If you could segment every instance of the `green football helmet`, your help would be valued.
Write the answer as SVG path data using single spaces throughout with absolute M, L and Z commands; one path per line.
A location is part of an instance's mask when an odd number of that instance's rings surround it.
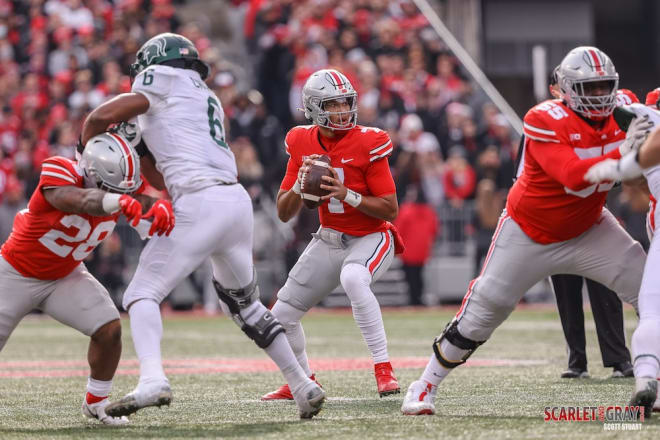
M 188 39 L 182 35 L 171 33 L 162 33 L 153 37 L 143 44 L 136 54 L 136 62 L 131 65 L 131 73 L 134 77 L 149 66 L 160 64 L 170 65 L 174 67 L 192 69 L 199 72 L 202 79 L 206 79 L 209 73 L 209 66 L 199 58 L 199 53 L 194 44 Z

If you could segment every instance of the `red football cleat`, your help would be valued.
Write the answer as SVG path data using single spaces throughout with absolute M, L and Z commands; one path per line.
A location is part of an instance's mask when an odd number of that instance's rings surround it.
M 268 393 L 261 397 L 261 401 L 278 400 L 294 400 L 293 396 L 287 383 L 276 390 L 272 392 Z M 322 388 L 322 386 L 316 381 L 314 373 L 309 378 L 314 381 Z
M 400 388 L 396 378 L 394 375 L 390 362 L 376 363 L 374 367 L 375 371 L 375 377 L 377 382 L 378 392 L 381 397 L 393 394 L 397 394 L 400 393 Z

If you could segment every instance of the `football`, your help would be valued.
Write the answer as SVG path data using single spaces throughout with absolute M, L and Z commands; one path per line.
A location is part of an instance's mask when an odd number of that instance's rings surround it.
M 317 208 L 321 202 L 320 198 L 330 192 L 322 188 L 319 186 L 323 183 L 322 176 L 333 176 L 329 169 L 330 163 L 330 159 L 328 155 L 323 155 L 316 159 L 315 158 L 313 165 L 310 166 L 308 171 L 303 176 L 301 184 L 301 196 L 306 207 L 312 209 Z

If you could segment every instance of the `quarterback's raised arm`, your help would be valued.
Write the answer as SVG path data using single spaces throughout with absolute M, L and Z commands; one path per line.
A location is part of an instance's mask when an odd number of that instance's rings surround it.
M 81 136 L 81 142 L 84 146 L 90 138 L 107 130 L 108 126 L 114 123 L 128 121 L 138 115 L 146 112 L 149 108 L 149 101 L 143 94 L 131 92 L 121 94 L 107 101 L 99 106 L 90 113 L 84 121 Z

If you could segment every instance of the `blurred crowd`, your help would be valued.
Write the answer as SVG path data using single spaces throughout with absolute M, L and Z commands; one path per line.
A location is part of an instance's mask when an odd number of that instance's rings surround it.
M 117 94 L 131 90 L 128 68 L 141 44 L 155 34 L 170 31 L 180 33 L 192 40 L 212 69 L 207 83 L 219 95 L 226 113 L 227 137 L 235 154 L 241 180 L 255 200 L 257 209 L 270 205 L 285 169 L 287 158 L 283 146 L 284 135 L 293 125 L 306 124 L 300 108 L 302 86 L 311 72 L 326 67 L 339 69 L 350 79 L 359 95 L 359 123 L 387 129 L 396 147 L 390 162 L 401 206 L 400 226 L 405 237 L 416 235 L 402 258 L 405 267 L 424 266 L 439 235 L 449 244 L 450 254 L 463 255 L 466 236 L 476 237 L 478 259 L 483 256 L 513 177 L 513 167 L 519 139 L 505 118 L 465 74 L 460 65 L 411 0 L 235 0 L 227 2 L 243 13 L 242 36 L 249 66 L 227 60 L 198 23 L 183 23 L 175 12 L 181 0 L 0 0 L 0 240 L 4 241 L 10 230 L 14 212 L 24 207 L 38 180 L 41 162 L 50 155 L 72 157 L 84 116 L 94 107 Z M 103 282 L 121 291 L 127 262 L 121 239 L 108 240 L 88 263 Z M 317 227 L 314 211 L 303 211 L 286 246 L 286 261 L 293 262 L 308 237 L 307 232 Z

